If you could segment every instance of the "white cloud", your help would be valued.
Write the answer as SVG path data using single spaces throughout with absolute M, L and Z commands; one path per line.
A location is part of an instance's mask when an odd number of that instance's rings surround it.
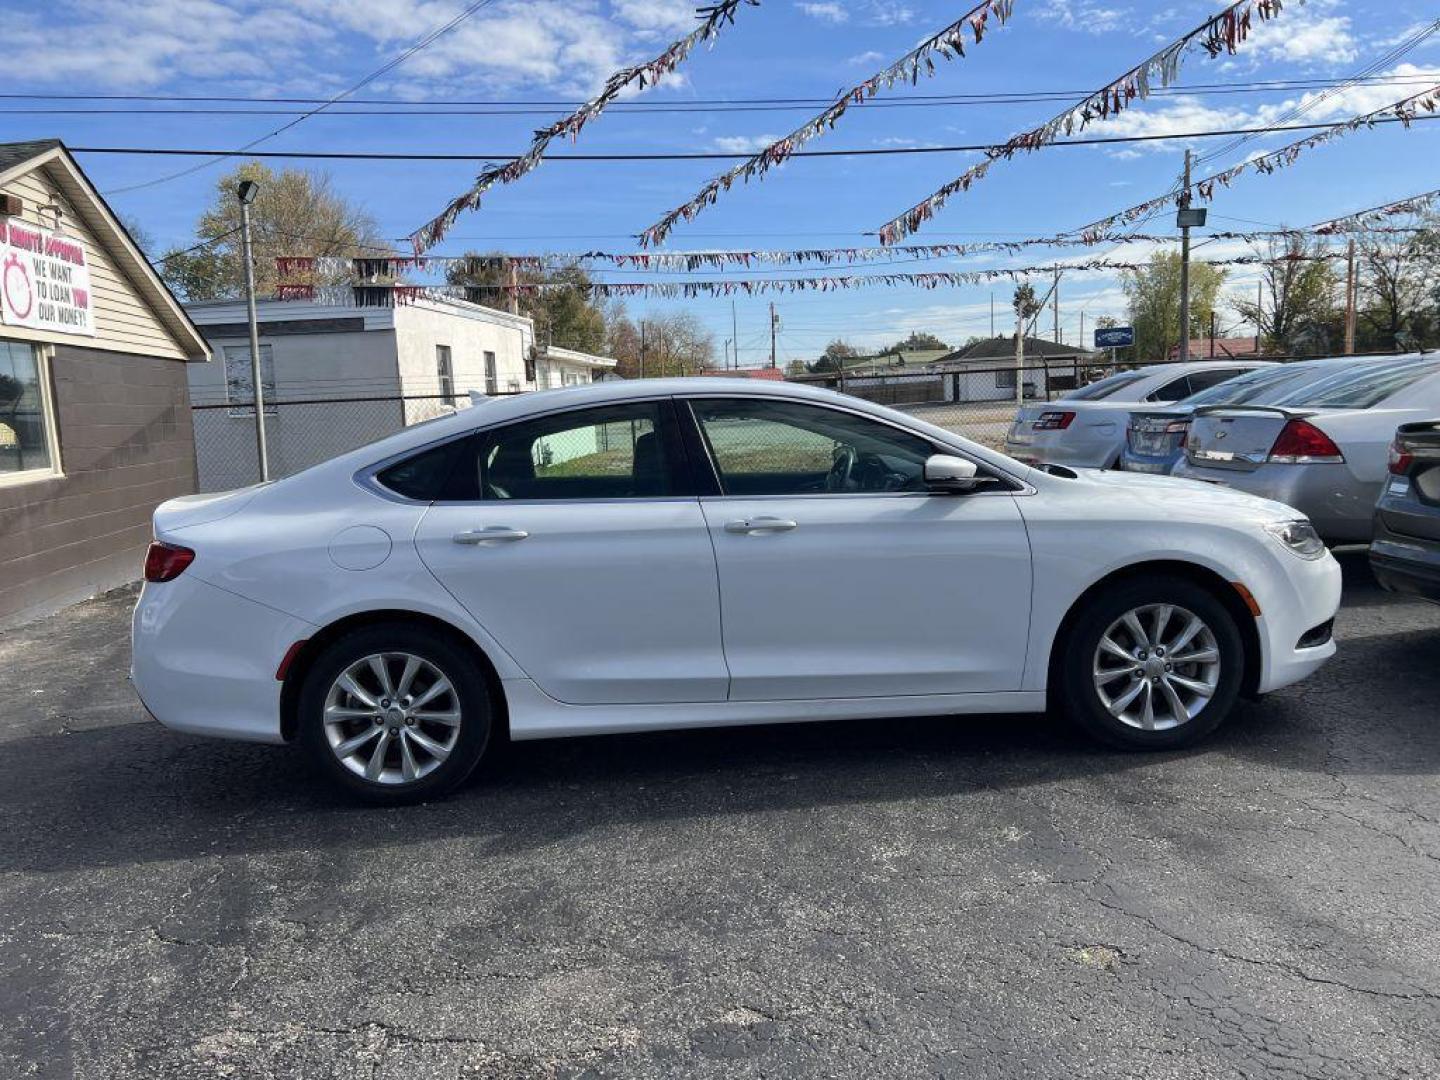
M 894 0 L 873 0 L 868 6 L 867 22 L 879 26 L 904 25 L 913 21 L 916 13 L 910 8 Z
M 776 134 L 764 134 L 752 136 L 724 136 L 715 138 L 713 143 L 716 150 L 728 153 L 741 153 L 750 154 L 758 152 L 778 140 L 780 136 Z
M 1036 10 L 1035 15 L 1041 20 L 1055 23 L 1067 29 L 1093 34 L 1112 33 L 1128 22 L 1131 13 L 1128 8 L 1107 6 L 1087 0 L 1046 0 L 1043 6 Z
M 885 54 L 875 50 L 868 50 L 848 58 L 847 63 L 854 66 L 871 66 L 885 59 Z
M 687 33 L 698 25 L 696 14 L 696 4 L 691 0 L 612 0 L 611 8 L 617 18 L 633 27 L 640 37 L 678 36 Z
M 1353 61 L 1359 56 L 1359 46 L 1351 30 L 1351 20 L 1348 16 L 1319 14 L 1312 8 L 1287 7 L 1282 17 L 1255 25 L 1244 49 L 1254 58 L 1281 61 L 1307 66 L 1343 65 Z
M 832 0 L 807 0 L 807 2 L 800 2 L 795 5 L 805 14 L 818 20 L 838 24 L 848 21 L 849 13 L 841 4 Z

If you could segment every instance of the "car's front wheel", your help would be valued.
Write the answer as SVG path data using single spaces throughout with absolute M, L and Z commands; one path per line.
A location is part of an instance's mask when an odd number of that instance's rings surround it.
M 373 803 L 403 804 L 441 795 L 463 781 L 478 763 L 489 741 L 492 709 L 486 687 L 473 658 L 446 637 L 419 625 L 387 624 L 361 628 L 333 641 L 318 655 L 306 675 L 299 698 L 299 740 L 322 772 L 356 795 Z
M 1234 616 L 1213 593 L 1189 580 L 1159 575 L 1123 582 L 1095 597 L 1077 618 L 1060 661 L 1064 703 L 1069 714 L 1083 729 L 1108 744 L 1129 749 L 1171 749 L 1189 745 L 1213 731 L 1228 715 L 1240 691 L 1244 665 L 1244 644 Z

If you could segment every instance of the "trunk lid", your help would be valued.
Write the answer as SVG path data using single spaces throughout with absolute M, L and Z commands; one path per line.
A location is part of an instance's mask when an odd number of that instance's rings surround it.
M 1146 456 L 1163 457 L 1172 457 L 1179 451 L 1187 436 L 1187 431 L 1171 429 L 1178 424 L 1188 424 L 1191 416 L 1190 410 L 1169 409 L 1137 411 L 1131 412 L 1127 432 L 1127 441 L 1133 453 Z
M 1265 463 L 1276 440 L 1289 420 L 1312 414 L 1277 407 L 1257 406 L 1214 406 L 1197 409 L 1192 417 L 1187 437 L 1186 454 L 1190 465 L 1225 470 L 1251 472 Z
M 257 484 L 248 487 L 224 492 L 180 496 L 160 504 L 153 513 L 153 532 L 160 540 L 183 529 L 220 520 L 238 512 L 253 499 L 265 485 Z
M 1402 424 L 1396 434 L 1395 449 L 1409 457 L 1403 473 L 1388 477 L 1378 508 L 1384 526 L 1393 533 L 1433 541 L 1440 541 L 1440 421 Z

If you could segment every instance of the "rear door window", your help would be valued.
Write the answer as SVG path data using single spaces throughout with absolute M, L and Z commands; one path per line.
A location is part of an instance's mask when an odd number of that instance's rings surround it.
M 1421 379 L 1440 371 L 1440 363 L 1432 362 L 1424 363 L 1412 362 L 1407 364 L 1380 368 L 1368 367 L 1358 371 L 1350 372 L 1336 379 L 1328 379 L 1297 391 L 1281 400 L 1280 404 L 1325 408 L 1369 409 L 1377 405 Z

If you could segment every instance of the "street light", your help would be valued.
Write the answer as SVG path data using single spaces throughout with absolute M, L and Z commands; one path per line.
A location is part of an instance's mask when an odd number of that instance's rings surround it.
M 259 192 L 259 184 L 252 180 L 242 180 L 236 190 L 241 217 L 242 251 L 248 320 L 258 470 L 261 483 L 270 480 L 264 420 L 264 406 L 255 291 L 254 268 L 251 241 L 251 230 L 249 208 Z

